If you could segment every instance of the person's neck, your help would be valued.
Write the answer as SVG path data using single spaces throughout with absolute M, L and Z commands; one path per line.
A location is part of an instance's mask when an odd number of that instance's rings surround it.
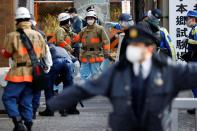
M 94 28 L 95 24 L 95 23 L 93 25 L 89 25 L 86 27 L 90 29 Z
M 144 59 L 139 62 L 141 64 L 142 64 L 148 60 L 151 59 L 153 54 L 149 53 L 147 54 L 146 54 Z

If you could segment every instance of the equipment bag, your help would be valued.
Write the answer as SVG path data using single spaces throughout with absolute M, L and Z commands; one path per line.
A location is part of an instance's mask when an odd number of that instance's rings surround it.
M 46 76 L 44 72 L 44 69 L 48 68 L 47 67 L 43 59 L 41 58 L 42 59 L 37 58 L 37 57 L 35 52 L 31 41 L 24 31 L 23 29 L 19 29 L 17 30 L 20 34 L 20 38 L 25 48 L 26 48 L 30 58 L 32 64 L 33 72 L 32 71 L 33 78 L 33 82 L 32 84 L 33 90 L 37 90 L 38 91 L 44 89 L 47 85 L 47 81 Z

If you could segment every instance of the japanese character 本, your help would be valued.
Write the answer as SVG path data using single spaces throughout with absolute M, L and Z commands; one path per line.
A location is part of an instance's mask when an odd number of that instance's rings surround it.
M 187 12 L 187 8 L 186 10 L 187 5 L 183 5 L 181 2 L 181 5 L 177 5 L 175 6 L 179 8 L 175 11 L 177 12 L 181 12 L 182 15 L 183 12 Z

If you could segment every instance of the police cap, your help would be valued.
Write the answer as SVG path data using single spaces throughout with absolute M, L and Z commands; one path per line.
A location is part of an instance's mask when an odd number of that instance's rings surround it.
M 197 18 L 197 11 L 190 11 L 187 13 L 187 17 L 192 17 Z
M 138 25 L 134 26 L 133 26 L 129 28 L 126 32 L 125 36 L 129 38 L 127 38 L 127 43 L 132 43 L 141 42 L 146 44 L 147 45 L 151 45 L 160 43 L 159 42 L 159 40 L 155 37 L 154 36 L 152 33 L 147 31 Z
M 162 16 L 161 10 L 159 9 L 154 9 L 153 11 L 152 9 L 152 14 L 155 18 L 160 19 Z
M 122 13 L 119 17 L 119 21 L 131 21 L 132 20 L 132 16 L 131 15 L 126 13 Z

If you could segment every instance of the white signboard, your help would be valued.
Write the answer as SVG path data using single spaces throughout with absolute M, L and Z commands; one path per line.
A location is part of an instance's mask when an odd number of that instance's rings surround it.
M 126 13 L 130 14 L 131 13 L 131 9 L 130 2 L 131 1 L 125 0 L 123 1 L 122 2 L 122 13 Z
M 191 10 L 197 10 L 197 0 L 169 0 L 169 25 L 170 33 L 172 40 L 173 44 L 174 42 L 174 47 L 176 48 L 177 56 L 178 59 L 180 59 L 180 57 L 185 51 L 185 44 L 182 42 L 183 38 L 188 37 L 189 33 L 191 29 L 186 26 L 186 16 L 188 11 Z

